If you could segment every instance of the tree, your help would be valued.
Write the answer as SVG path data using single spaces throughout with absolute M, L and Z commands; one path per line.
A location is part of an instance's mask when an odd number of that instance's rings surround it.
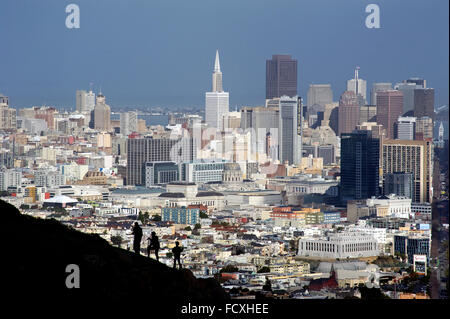
M 143 225 L 146 225 L 147 224 L 149 220 L 149 216 L 148 212 L 143 213 L 143 215 L 140 211 L 138 215 L 138 220 L 140 220 Z
M 266 273 L 270 272 L 270 268 L 266 266 L 264 266 L 258 270 L 257 273 Z
M 161 221 L 161 215 L 157 214 L 155 215 L 153 215 L 152 220 L 153 221 Z
M 111 243 L 112 241 L 113 245 L 117 245 L 120 249 L 120 246 L 123 240 L 121 236 L 119 235 L 115 236 L 111 236 Z
M 290 240 L 289 243 L 290 250 L 294 252 L 297 251 L 297 241 L 295 240 Z
M 272 291 L 271 284 L 271 283 L 268 277 L 266 277 L 266 281 L 264 285 L 263 286 L 263 290 L 266 291 Z
M 199 214 L 200 218 L 204 219 L 202 218 L 208 218 L 209 217 L 205 212 L 201 211 L 200 212 L 200 216 Z
M 189 231 L 191 231 L 192 230 L 190 226 L 188 226 L 184 228 L 184 230 Z
M 201 225 L 197 223 L 196 225 L 195 223 L 194 230 L 197 230 L 201 228 Z

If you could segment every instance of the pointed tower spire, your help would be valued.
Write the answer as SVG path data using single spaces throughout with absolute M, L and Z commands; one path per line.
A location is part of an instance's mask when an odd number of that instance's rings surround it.
M 217 73 L 221 72 L 220 67 L 219 53 L 217 49 L 216 51 L 215 64 L 214 68 L 214 72 L 218 72 Z
M 223 92 L 222 81 L 222 73 L 220 69 L 220 65 L 219 56 L 218 50 L 216 50 L 216 55 L 215 60 L 214 71 L 212 75 L 212 92 Z

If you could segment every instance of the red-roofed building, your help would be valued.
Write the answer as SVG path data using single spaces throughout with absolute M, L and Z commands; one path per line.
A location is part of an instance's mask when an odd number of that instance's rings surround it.
M 339 287 L 336 276 L 336 273 L 333 266 L 332 266 L 329 278 L 323 278 L 312 280 L 309 285 L 308 289 L 311 291 L 319 291 L 326 288 L 330 289 L 334 289 Z

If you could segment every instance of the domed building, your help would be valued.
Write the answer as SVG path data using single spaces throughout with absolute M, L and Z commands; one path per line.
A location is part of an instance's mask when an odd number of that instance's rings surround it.
M 107 177 L 104 172 L 96 171 L 88 171 L 85 175 L 81 181 L 78 181 L 74 184 L 83 185 L 106 185 L 107 183 Z
M 222 180 L 223 182 L 234 183 L 241 183 L 243 180 L 243 175 L 239 164 L 237 163 L 224 163 L 224 169 L 222 175 Z

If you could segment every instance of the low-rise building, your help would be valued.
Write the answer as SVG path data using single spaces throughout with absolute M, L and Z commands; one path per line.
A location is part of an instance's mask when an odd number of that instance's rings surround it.
M 365 233 L 353 232 L 344 231 L 346 232 L 340 232 L 332 233 L 322 237 L 317 238 L 307 237 L 303 237 L 299 239 L 298 248 L 298 256 L 315 258 L 320 259 L 337 259 L 371 257 L 380 255 L 377 242 L 373 236 Z

